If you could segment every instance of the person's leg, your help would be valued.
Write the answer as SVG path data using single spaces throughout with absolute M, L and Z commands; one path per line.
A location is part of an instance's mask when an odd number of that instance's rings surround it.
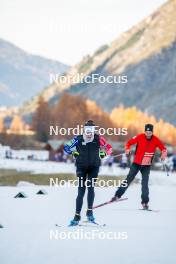
M 142 187 L 141 192 L 142 190 L 141 197 L 141 202 L 142 204 L 146 204 L 147 205 L 149 201 L 149 189 L 148 185 L 150 170 L 150 166 L 142 166 L 140 171 L 141 171 L 142 176 L 142 180 L 141 185 L 142 183 Z
M 96 181 L 97 176 L 98 178 L 99 167 L 94 167 L 89 169 L 88 174 L 87 180 L 88 180 L 87 184 L 88 188 L 87 186 L 88 193 L 87 198 L 88 207 L 87 212 L 87 214 L 89 210 L 91 215 L 92 211 L 92 209 L 95 195 L 94 188 L 94 184 Z
M 76 200 L 76 214 L 74 214 L 79 216 L 82 208 L 83 203 L 83 199 L 85 192 L 86 188 L 85 183 L 86 179 L 87 171 L 88 170 L 84 169 L 77 168 L 77 171 L 76 171 L 78 179 L 78 194 Z
M 119 198 L 124 194 L 128 187 L 135 177 L 140 169 L 141 166 L 137 164 L 133 163 L 130 168 L 130 170 L 125 180 L 125 185 L 123 181 L 121 185 L 119 188 L 118 188 L 115 194 L 116 195 L 114 196 Z

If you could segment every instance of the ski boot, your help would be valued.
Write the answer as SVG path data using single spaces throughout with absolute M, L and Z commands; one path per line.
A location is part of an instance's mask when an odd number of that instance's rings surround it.
M 87 217 L 87 221 L 90 222 L 95 222 L 95 217 L 93 215 L 93 210 L 91 209 L 87 209 L 86 215 Z
M 143 210 L 149 210 L 149 207 L 147 203 L 142 203 Z
M 81 218 L 80 214 L 76 213 L 75 214 L 75 215 L 73 219 L 72 221 L 71 219 L 69 226 L 75 226 L 79 225 L 79 222 Z
M 116 196 L 112 197 L 113 198 L 109 201 L 111 202 L 114 202 L 119 200 L 120 198 L 117 196 Z

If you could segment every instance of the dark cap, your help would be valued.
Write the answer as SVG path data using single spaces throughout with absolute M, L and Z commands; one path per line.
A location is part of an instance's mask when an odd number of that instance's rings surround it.
M 146 124 L 145 127 L 145 131 L 149 131 L 153 132 L 154 126 L 151 124 Z
M 84 126 L 95 126 L 94 122 L 92 121 L 94 120 L 88 120 L 85 124 Z

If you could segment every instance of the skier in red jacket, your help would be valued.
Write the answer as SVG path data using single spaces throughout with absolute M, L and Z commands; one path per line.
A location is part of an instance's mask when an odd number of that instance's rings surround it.
M 139 171 L 141 172 L 142 176 L 142 186 L 141 203 L 143 207 L 143 209 L 148 209 L 149 195 L 148 181 L 149 179 L 150 170 L 152 162 L 155 152 L 156 148 L 159 148 L 161 151 L 161 160 L 164 161 L 167 155 L 167 150 L 166 148 L 158 138 L 154 135 L 153 134 L 153 125 L 151 124 L 146 124 L 145 127 L 145 133 L 140 134 L 136 136 L 131 139 L 126 143 L 125 148 L 126 155 L 130 154 L 130 146 L 136 144 L 136 148 L 134 160 L 130 168 L 130 170 L 127 176 L 126 181 L 126 185 L 124 188 L 124 183 L 118 188 L 116 192 L 114 198 L 113 196 L 112 201 L 118 200 L 124 193 Z

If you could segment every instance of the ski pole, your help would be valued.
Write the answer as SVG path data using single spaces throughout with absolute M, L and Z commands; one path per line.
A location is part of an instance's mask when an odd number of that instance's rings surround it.
M 107 156 L 103 159 L 106 159 L 112 157 L 118 157 L 123 155 L 124 153 L 125 155 L 125 152 L 120 154 L 115 155 Z
M 162 162 L 164 170 L 165 172 L 166 170 L 167 176 L 169 176 L 169 171 L 165 163 L 163 162 Z
M 123 156 L 121 155 L 125 154 L 125 152 L 120 154 L 114 155 L 112 156 L 114 157 Z

